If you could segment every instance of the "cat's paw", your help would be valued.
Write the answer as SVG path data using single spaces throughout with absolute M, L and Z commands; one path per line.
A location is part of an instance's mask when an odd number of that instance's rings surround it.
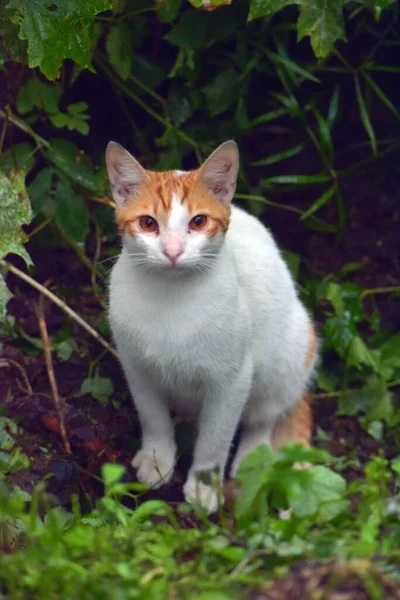
M 144 483 L 153 488 L 157 488 L 166 483 L 171 479 L 173 473 L 175 461 L 175 457 L 174 455 L 152 449 L 141 449 L 135 456 L 132 461 L 132 465 L 137 471 L 137 477 L 140 482 Z
M 197 480 L 195 477 L 189 477 L 183 489 L 185 500 L 190 504 L 195 505 L 199 505 L 206 510 L 209 515 L 216 512 L 219 504 L 223 501 L 219 497 L 218 490 L 214 487 Z

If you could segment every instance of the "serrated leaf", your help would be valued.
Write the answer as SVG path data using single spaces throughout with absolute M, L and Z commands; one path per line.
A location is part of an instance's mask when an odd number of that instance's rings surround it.
M 85 240 L 88 230 L 89 217 L 87 208 L 81 197 L 76 195 L 68 182 L 60 181 L 57 185 L 55 199 L 55 220 L 57 225 L 64 234 L 75 242 L 82 242 Z
M 347 351 L 346 364 L 349 367 L 354 366 L 352 367 L 360 368 L 364 365 L 370 366 L 377 372 L 377 365 L 371 352 L 364 342 L 360 336 L 355 336 L 352 340 Z
M 25 176 L 24 172 L 11 172 L 10 178 L 6 177 L 3 173 L 0 173 L 0 259 L 10 253 L 16 254 L 22 257 L 28 265 L 33 264 L 23 245 L 28 239 L 22 228 L 23 225 L 29 224 L 32 218 L 32 212 L 30 202 L 25 187 Z
M 343 12 L 343 7 L 347 0 L 301 0 L 300 7 L 300 13 L 297 25 L 298 37 L 299 41 L 306 36 L 310 36 L 312 48 L 318 58 L 324 58 L 331 52 L 336 41 L 346 39 L 344 27 Z
M 133 49 L 131 39 L 131 29 L 129 23 L 122 21 L 111 27 L 106 42 L 106 47 L 110 63 L 121 78 L 125 80 L 129 77 L 131 70 Z
M 53 80 L 57 78 L 63 59 L 69 58 L 85 68 L 90 68 L 90 63 L 92 51 L 94 18 L 97 13 L 112 8 L 109 0 L 87 0 L 83 2 L 79 0 L 55 0 L 50 3 L 46 0 L 11 0 L 7 6 L 10 11 L 10 19 L 14 24 L 19 26 L 19 39 L 27 40 L 29 65 L 31 68 L 38 67 L 47 78 Z
M 307 472 L 308 480 L 306 484 L 302 486 L 300 494 L 295 498 L 289 499 L 289 504 L 295 514 L 300 517 L 309 516 L 317 513 L 322 520 L 327 521 L 332 519 L 348 508 L 348 502 L 346 498 L 346 482 L 344 478 L 327 467 L 320 465 L 309 468 Z

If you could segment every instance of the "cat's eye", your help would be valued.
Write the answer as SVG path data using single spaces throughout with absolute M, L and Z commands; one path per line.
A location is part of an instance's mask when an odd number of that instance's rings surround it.
M 158 230 L 158 224 L 156 220 L 153 217 L 149 216 L 141 216 L 139 219 L 139 224 L 142 230 L 149 233 L 152 232 L 157 232 Z
M 205 215 L 197 215 L 191 219 L 189 226 L 190 229 L 197 231 L 203 230 L 208 221 L 208 217 Z

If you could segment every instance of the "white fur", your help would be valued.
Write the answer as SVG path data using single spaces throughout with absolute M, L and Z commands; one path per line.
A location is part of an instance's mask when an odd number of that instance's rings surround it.
M 189 215 L 175 198 L 170 223 L 160 224 L 160 235 L 146 234 L 124 238 L 122 254 L 113 269 L 111 277 L 109 319 L 120 359 L 139 414 L 142 430 L 142 448 L 133 461 L 141 481 L 153 485 L 167 481 L 172 473 L 176 457 L 176 447 L 170 409 L 197 420 L 199 427 L 193 462 L 184 489 L 186 499 L 192 502 L 197 498 L 210 513 L 217 508 L 217 491 L 197 480 L 196 473 L 219 469 L 222 477 L 231 443 L 239 421 L 243 421 L 244 429 L 232 470 L 234 474 L 242 457 L 259 443 L 270 443 L 275 422 L 299 401 L 309 382 L 313 365 L 306 366 L 310 322 L 306 311 L 297 296 L 294 283 L 272 237 L 259 221 L 234 205 L 228 232 L 211 240 L 200 232 L 188 232 Z M 172 230 L 180 233 L 184 249 L 174 268 L 162 250 L 163 238 Z

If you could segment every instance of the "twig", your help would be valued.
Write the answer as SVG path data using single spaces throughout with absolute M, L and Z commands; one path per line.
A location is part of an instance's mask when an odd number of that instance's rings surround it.
M 0 265 L 8 270 L 33 287 L 48 298 L 73 319 L 82 327 L 95 339 L 115 357 L 117 358 L 117 354 L 114 348 L 92 327 L 81 317 L 62 300 L 45 287 L 28 275 L 10 263 L 0 258 Z
M 8 364 L 13 366 L 19 370 L 24 380 L 26 388 L 26 389 L 22 391 L 28 391 L 29 394 L 33 394 L 33 390 L 26 372 L 22 366 L 17 362 L 11 359 L 7 358 L 4 358 L 0 359 L 0 368 Z
M 48 149 L 50 147 L 50 143 L 46 140 L 40 136 L 24 121 L 18 117 L 12 115 L 10 110 L 4 111 L 0 109 L 0 118 L 7 121 L 11 123 L 32 137 L 39 146 L 42 146 Z
M 400 286 L 389 286 L 387 287 L 381 287 L 366 289 L 361 292 L 361 297 L 362 299 L 368 296 L 373 295 L 380 294 L 395 293 L 399 293 L 400 291 Z
M 355 395 L 363 391 L 361 388 L 351 388 L 347 389 L 338 391 L 317 393 L 313 394 L 313 398 L 318 400 L 322 399 L 333 398 L 339 398 L 346 395 Z M 400 387 L 400 379 L 396 379 L 386 383 L 386 388 Z
M 65 425 L 61 407 L 61 403 L 54 371 L 47 328 L 44 313 L 44 296 L 42 292 L 39 299 L 37 314 L 39 326 L 42 339 L 45 361 L 54 404 L 58 416 L 60 427 L 60 432 L 66 454 L 71 454 L 71 449 L 69 441 L 67 437 Z

